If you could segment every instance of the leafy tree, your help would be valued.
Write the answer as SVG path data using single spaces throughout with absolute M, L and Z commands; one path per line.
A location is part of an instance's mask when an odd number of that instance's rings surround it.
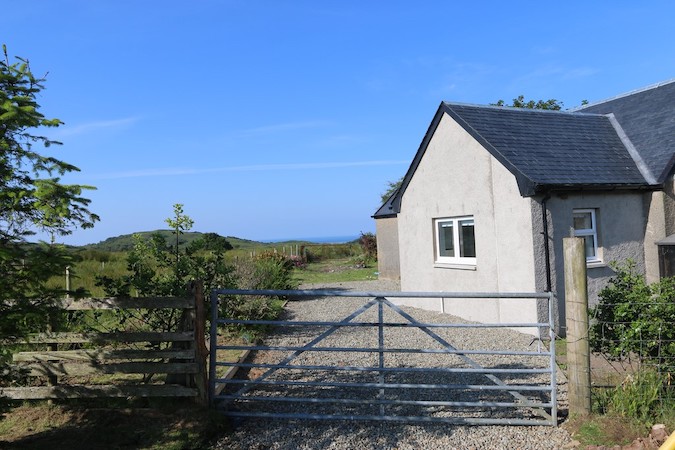
M 74 228 L 91 228 L 99 218 L 88 210 L 89 200 L 81 196 L 82 192 L 93 187 L 61 183 L 61 176 L 80 169 L 54 157 L 38 153 L 35 147 L 39 145 L 47 148 L 60 143 L 39 134 L 37 130 L 59 126 L 63 123 L 58 119 L 47 119 L 39 110 L 40 106 L 36 100 L 43 87 L 46 77 L 35 77 L 27 59 L 18 58 L 12 63 L 3 44 L 4 59 L 0 59 L 0 336 L 20 336 L 31 331 L 37 331 L 55 323 L 53 300 L 64 292 L 48 288 L 46 282 L 51 277 L 62 272 L 65 266 L 73 262 L 63 246 L 54 243 L 57 236 L 69 235 Z M 38 231 L 51 235 L 51 243 L 28 244 L 27 239 Z M 3 356 L 0 349 L 0 365 Z
M 180 296 L 188 294 L 187 287 L 189 282 L 198 279 L 204 281 L 205 291 L 216 288 L 233 286 L 231 274 L 233 268 L 224 262 L 224 253 L 232 247 L 227 240 L 213 233 L 207 234 L 186 246 L 181 246 L 180 236 L 191 229 L 194 221 L 184 213 L 182 204 L 174 204 L 174 217 L 164 220 L 171 226 L 175 244 L 170 245 L 163 234 L 155 233 L 148 240 L 138 233 L 133 236 L 134 245 L 127 258 L 127 268 L 130 273 L 115 280 L 105 276 L 97 277 L 97 284 L 103 287 L 107 295 L 118 296 Z
M 127 256 L 127 264 L 128 274 L 117 278 L 103 276 L 97 277 L 97 285 L 103 287 L 107 295 L 116 296 L 185 296 L 189 294 L 188 289 L 189 282 L 195 280 L 203 280 L 205 293 L 216 288 L 234 287 L 234 283 L 232 273 L 234 269 L 224 259 L 225 251 L 231 247 L 227 241 L 211 236 L 199 239 L 186 246 L 181 247 L 180 236 L 191 229 L 194 221 L 184 213 L 182 204 L 174 204 L 174 217 L 166 219 L 166 223 L 173 228 L 172 232 L 174 244 L 170 245 L 162 234 L 154 233 L 148 241 L 138 234 L 134 236 L 134 246 Z M 134 318 L 153 329 L 166 331 L 175 330 L 179 319 L 173 310 L 149 310 L 144 312 L 142 317 L 131 317 L 132 311 L 120 312 L 122 324 L 129 324 Z
M 386 191 L 382 194 L 381 195 L 381 203 L 385 203 L 394 192 L 399 189 L 402 183 L 404 177 L 403 176 L 396 181 L 388 181 L 387 183 L 387 187 Z
M 35 130 L 45 127 L 57 127 L 63 123 L 57 119 L 47 119 L 40 112 L 36 98 L 43 88 L 44 78 L 35 78 L 26 59 L 16 58 L 17 62 L 11 63 L 3 44 L 4 60 L 0 60 L 0 274 L 0 309 L 0 333 L 7 334 L 8 329 L 14 332 L 31 329 L 33 325 L 22 326 L 32 320 L 3 320 L 25 303 L 53 297 L 62 293 L 47 290 L 44 282 L 56 273 L 60 273 L 71 260 L 63 247 L 54 243 L 56 236 L 69 235 L 74 227 L 91 228 L 99 218 L 88 210 L 89 200 L 81 196 L 83 191 L 94 188 L 88 186 L 62 184 L 61 177 L 69 172 L 80 171 L 77 167 L 50 156 L 42 155 L 33 149 L 37 143 L 47 148 L 60 143 L 43 136 L 36 134 Z M 45 243 L 30 246 L 26 240 L 39 230 L 52 236 L 50 246 Z
M 561 110 L 563 106 L 563 102 L 559 101 L 555 99 L 541 100 L 533 101 L 535 100 L 525 100 L 524 95 L 521 95 L 514 99 L 511 105 L 506 105 L 504 100 L 499 100 L 492 106 L 509 106 L 519 108 L 533 109 L 550 110 Z

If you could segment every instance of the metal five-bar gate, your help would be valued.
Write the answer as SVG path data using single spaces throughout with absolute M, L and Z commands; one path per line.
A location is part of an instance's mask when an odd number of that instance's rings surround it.
M 212 314 L 210 348 L 210 396 L 212 404 L 227 416 L 298 419 L 363 420 L 406 422 L 439 422 L 461 424 L 557 425 L 556 372 L 552 301 L 551 293 L 447 293 L 394 292 L 376 293 L 341 291 L 267 291 L 215 290 L 211 296 Z M 548 321 L 513 323 L 471 323 L 450 315 L 400 306 L 401 300 L 407 304 L 430 299 L 462 299 L 467 302 L 519 300 L 548 308 Z M 242 296 L 282 296 L 289 299 L 282 320 L 239 320 L 221 315 L 219 311 L 232 311 L 227 302 L 241 302 Z M 218 342 L 221 325 L 267 327 L 263 341 L 241 346 Z M 247 351 L 245 359 L 220 356 L 225 350 Z

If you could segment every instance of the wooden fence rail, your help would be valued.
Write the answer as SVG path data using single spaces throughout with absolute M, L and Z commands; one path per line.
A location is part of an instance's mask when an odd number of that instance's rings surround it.
M 0 396 L 16 400 L 37 399 L 113 397 L 193 397 L 198 403 L 207 404 L 207 386 L 206 365 L 208 353 L 205 343 L 205 322 L 203 289 L 201 283 L 193 283 L 191 297 L 115 298 L 64 299 L 60 307 L 66 311 L 122 309 L 126 310 L 157 309 L 175 309 L 181 311 L 179 330 L 168 332 L 147 331 L 102 333 L 38 333 L 13 342 L 33 346 L 48 346 L 48 350 L 19 351 L 13 355 L 13 363 L 30 377 L 46 381 L 35 383 L 42 385 L 22 387 L 0 387 Z M 143 374 L 152 379 L 152 374 L 166 374 L 167 381 L 163 384 L 143 384 L 120 380 L 110 384 L 79 384 L 71 380 L 94 375 L 123 375 L 128 374 Z M 74 344 L 84 344 L 87 348 L 70 349 Z

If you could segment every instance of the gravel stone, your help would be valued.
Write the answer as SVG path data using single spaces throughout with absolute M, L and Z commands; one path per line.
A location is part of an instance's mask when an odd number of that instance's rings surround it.
M 461 449 L 514 449 L 531 450 L 571 448 L 575 442 L 562 427 L 538 426 L 471 426 L 440 424 L 419 424 L 376 422 L 252 419 L 230 418 L 232 430 L 215 442 L 212 449 Z M 451 344 L 459 348 L 514 349 L 532 348 L 532 337 L 506 329 L 472 329 L 442 329 Z M 288 302 L 285 313 L 293 320 L 325 320 L 342 319 L 364 303 L 364 298 L 339 297 L 334 299 L 306 299 Z M 377 331 L 350 328 L 339 330 L 330 337 L 330 346 L 352 346 L 377 347 Z M 387 354 L 386 365 L 431 367 L 452 362 L 453 355 L 427 354 Z M 390 292 L 399 290 L 398 283 L 384 280 L 301 286 L 301 289 L 342 289 L 363 292 Z M 429 348 L 432 340 L 422 332 L 411 334 L 409 329 L 396 328 L 385 331 L 386 345 L 401 348 Z M 287 331 L 272 334 L 265 342 L 269 345 L 302 345 L 317 333 L 289 326 Z M 292 363 L 323 365 L 343 363 L 341 353 L 306 352 Z M 357 354 L 350 353 L 348 365 L 376 365 L 377 355 L 367 353 Z M 414 311 L 413 317 L 422 322 L 432 323 L 438 321 L 440 313 L 405 307 L 405 311 Z M 472 355 L 472 359 L 485 366 L 504 364 L 503 357 L 492 355 Z M 558 370 L 558 387 L 559 413 L 566 401 L 566 380 Z M 284 403 L 279 406 L 280 411 L 297 412 L 298 403 Z M 372 308 L 357 320 L 370 320 L 376 317 L 377 308 Z M 256 391 L 256 395 L 280 395 L 274 389 Z M 274 361 L 271 355 L 257 354 L 256 361 Z M 534 358 L 530 363 L 542 367 L 542 358 Z M 397 315 L 385 309 L 385 321 Z M 462 374 L 464 382 L 471 382 L 472 374 Z M 429 383 L 433 373 L 424 373 L 424 382 Z M 406 391 L 396 391 L 397 398 L 405 398 Z M 292 374 L 299 379 L 307 375 L 299 372 Z M 293 395 L 293 389 L 284 390 L 284 395 Z M 312 394 L 321 395 L 321 389 L 316 389 Z M 513 375 L 507 381 L 519 381 Z M 534 384 L 533 379 L 528 377 L 527 384 Z M 346 397 L 354 396 L 352 392 L 344 393 Z M 306 386 L 302 395 L 308 396 Z M 288 370 L 283 377 L 289 379 Z M 334 390 L 329 396 L 336 397 Z M 406 414 L 405 408 L 398 412 Z M 338 409 L 335 413 L 346 413 Z M 339 409 L 346 406 L 332 406 Z M 493 417 L 501 412 L 495 411 Z

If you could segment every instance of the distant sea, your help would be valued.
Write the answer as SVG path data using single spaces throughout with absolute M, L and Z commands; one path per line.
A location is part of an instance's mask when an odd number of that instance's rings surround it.
M 295 238 L 273 239 L 267 239 L 260 241 L 266 243 L 271 243 L 293 241 L 303 241 L 315 243 L 326 243 L 337 244 L 350 242 L 359 239 L 360 235 L 352 235 L 350 236 L 339 236 L 317 237 L 305 238 L 307 237 Z

